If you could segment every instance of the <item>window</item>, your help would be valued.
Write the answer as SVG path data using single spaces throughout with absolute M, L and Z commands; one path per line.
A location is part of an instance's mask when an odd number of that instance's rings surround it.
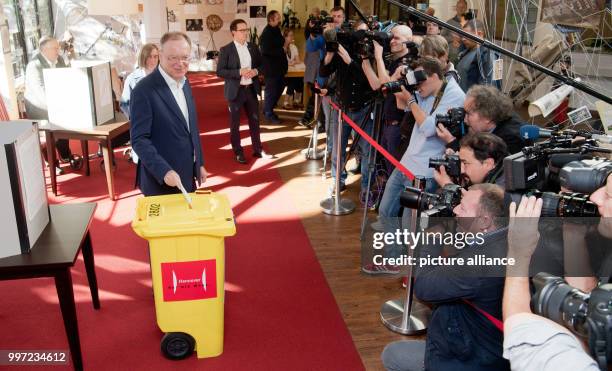
M 12 63 L 15 80 L 19 80 L 24 76 L 27 63 L 32 59 L 37 49 L 38 43 L 41 37 L 47 35 L 53 35 L 53 18 L 50 0 L 1 0 L 4 13 L 7 20 L 10 35 L 12 58 Z

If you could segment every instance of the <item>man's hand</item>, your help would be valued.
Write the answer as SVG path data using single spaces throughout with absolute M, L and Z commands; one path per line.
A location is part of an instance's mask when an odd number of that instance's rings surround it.
M 390 78 L 392 80 L 390 81 L 395 81 L 399 80 L 402 76 L 403 72 L 404 72 L 405 68 L 404 66 L 398 66 Z
M 439 171 L 436 169 L 434 169 L 434 178 L 440 187 L 453 183 L 453 181 L 447 173 L 445 167 L 446 166 L 439 166 Z
M 197 181 L 199 182 L 198 187 L 202 187 L 202 186 L 205 182 L 207 178 L 207 172 L 204 166 L 201 166 L 200 169 L 200 179 Z
M 340 44 L 339 44 L 337 53 L 344 62 L 344 63 L 348 65 L 350 64 L 352 60 L 350 56 L 344 47 Z
M 324 96 L 326 96 L 328 92 L 328 89 L 322 88 L 321 87 L 319 95 Z
M 251 69 L 245 74 L 245 78 L 252 78 L 258 75 L 258 73 L 257 69 Z
M 413 95 L 408 91 L 406 89 L 402 84 L 401 89 L 401 91 L 394 94 L 399 97 L 406 102 L 412 99 L 413 99 Z
M 509 221 L 508 238 L 508 256 L 525 259 L 521 261 L 517 261 L 517 264 L 528 265 L 532 254 L 537 246 L 540 237 L 538 229 L 538 221 L 541 214 L 542 206 L 543 202 L 541 198 L 536 198 L 534 195 L 528 198 L 523 196 L 518 207 L 515 202 L 510 203 L 509 213 L 510 217 Z
M 170 170 L 165 174 L 164 179 L 165 184 L 171 187 L 178 187 L 181 183 L 182 185 L 180 177 L 174 170 Z
M 247 78 L 247 74 L 249 74 L 251 70 L 250 68 L 241 68 L 240 71 L 240 76 Z
M 374 55 L 377 61 L 380 60 L 382 60 L 383 56 L 383 48 L 377 41 L 373 40 L 374 51 Z
M 440 123 L 438 123 L 436 127 L 436 132 L 438 137 L 446 143 L 450 143 L 456 139 L 444 125 Z

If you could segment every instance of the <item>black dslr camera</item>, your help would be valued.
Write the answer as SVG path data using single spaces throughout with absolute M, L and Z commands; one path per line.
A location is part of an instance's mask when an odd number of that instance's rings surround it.
M 419 86 L 423 81 L 427 80 L 427 76 L 423 70 L 413 70 L 407 66 L 404 66 L 404 70 L 402 72 L 402 78 L 396 81 L 393 81 L 382 84 L 380 90 L 384 95 L 393 94 L 401 91 L 401 86 L 404 86 L 409 92 L 413 92 L 417 90 Z
M 591 355 L 598 363 L 601 370 L 606 370 L 608 362 L 611 358 L 612 352 L 612 284 L 604 284 L 595 288 L 590 294 L 570 286 L 563 278 L 553 276 L 547 273 L 539 273 L 532 279 L 536 292 L 532 298 L 531 306 L 534 312 L 551 320 L 569 329 L 580 336 L 587 338 Z
M 425 192 L 413 187 L 409 187 L 400 194 L 400 204 L 404 207 L 414 209 L 421 211 L 421 216 L 426 216 L 431 217 L 435 216 L 440 217 L 447 217 L 454 216 L 453 210 L 461 201 L 461 186 L 454 184 L 447 184 L 436 194 Z
M 460 177 L 461 171 L 461 164 L 460 159 L 458 155 L 446 155 L 443 157 L 435 157 L 429 159 L 429 168 L 434 168 L 439 171 L 440 167 L 444 166 L 448 175 L 452 178 L 456 179 Z
M 390 53 L 390 39 L 389 35 L 385 32 L 366 31 L 360 30 L 354 32 L 356 42 L 352 48 L 356 52 L 354 53 L 364 59 L 369 59 L 374 58 L 374 46 L 373 41 L 375 41 L 383 47 L 383 53 Z
M 308 24 L 312 24 L 314 26 L 310 27 L 310 32 L 314 35 L 319 35 L 323 34 L 323 32 L 325 25 L 329 23 L 333 23 L 333 18 L 330 16 L 321 16 L 317 17 L 311 15 L 308 19 Z
M 463 137 L 467 132 L 464 121 L 465 117 L 465 109 L 461 107 L 450 109 L 447 114 L 436 114 L 436 123 L 440 123 L 455 137 L 459 139 Z

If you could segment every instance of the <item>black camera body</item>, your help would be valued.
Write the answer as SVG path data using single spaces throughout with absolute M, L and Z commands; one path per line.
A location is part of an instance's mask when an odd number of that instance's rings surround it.
M 460 177 L 461 171 L 461 164 L 460 159 L 458 155 L 446 155 L 443 157 L 438 157 L 430 158 L 428 168 L 434 168 L 439 171 L 440 167 L 444 166 L 447 174 L 452 178 L 456 179 Z
M 373 41 L 375 41 L 383 47 L 383 53 L 390 53 L 390 39 L 389 35 L 385 32 L 369 31 L 365 31 L 362 30 L 354 32 L 356 41 L 352 48 L 354 50 L 355 54 L 360 56 L 365 59 L 369 59 L 374 58 L 374 46 Z
M 421 211 L 421 216 L 435 217 L 447 217 L 454 216 L 453 210 L 461 201 L 461 186 L 454 184 L 447 184 L 436 194 L 425 192 L 413 187 L 409 187 L 400 194 L 400 204 L 404 207 L 414 209 Z
M 436 123 L 440 123 L 455 137 L 459 139 L 463 137 L 467 132 L 464 121 L 465 117 L 465 109 L 462 107 L 457 107 L 449 110 L 447 114 L 436 114 Z
M 588 338 L 588 342 L 591 354 L 602 370 L 606 370 L 608 362 L 612 355 L 612 284 L 606 284 L 598 286 L 589 294 L 571 286 L 562 278 L 553 276 L 547 273 L 539 273 L 532 279 L 536 291 L 531 301 L 533 312 L 547 318 L 567 328 L 581 336 Z
M 401 87 L 404 86 L 409 92 L 414 93 L 418 88 L 421 83 L 427 79 L 427 76 L 423 70 L 411 70 L 408 66 L 404 66 L 404 70 L 402 73 L 402 78 L 396 81 L 393 81 L 382 84 L 380 90 L 384 95 L 393 94 L 401 91 Z
M 312 15 L 308 18 L 307 22 L 314 25 L 310 28 L 310 32 L 315 35 L 321 35 L 323 32 L 325 25 L 329 23 L 333 23 L 333 18 L 330 16 L 321 16 L 317 17 Z

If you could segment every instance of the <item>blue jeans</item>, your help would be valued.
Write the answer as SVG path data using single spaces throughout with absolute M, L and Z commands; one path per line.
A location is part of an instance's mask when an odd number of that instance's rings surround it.
M 343 121 L 342 135 L 341 140 L 341 160 L 340 165 L 343 166 L 346 156 L 346 149 L 351 132 L 351 126 Z M 331 172 L 332 180 L 335 181 L 336 169 L 336 161 L 335 150 L 336 140 L 335 140 L 337 125 L 332 125 L 331 129 L 332 151 L 332 161 Z M 360 125 L 368 111 L 369 106 L 367 106 L 358 111 L 352 112 L 345 112 L 350 119 L 358 125 Z M 367 177 L 368 168 L 367 159 L 365 161 L 361 161 L 361 172 L 362 176 L 361 181 L 361 190 L 364 191 L 367 187 L 368 180 Z M 361 153 L 367 155 L 370 149 L 370 144 L 362 138 L 360 138 L 359 145 Z M 368 135 L 371 135 L 373 128 L 373 121 L 370 115 L 363 129 Z M 347 176 L 346 171 L 342 168 L 340 183 L 344 184 Z
M 383 132 L 381 144 L 393 157 L 397 156 L 397 151 L 401 141 L 401 135 L 400 124 L 396 125 L 384 125 Z M 390 161 L 385 158 L 384 160 L 387 174 L 391 174 L 394 168 Z M 400 158 L 404 154 L 399 154 Z

